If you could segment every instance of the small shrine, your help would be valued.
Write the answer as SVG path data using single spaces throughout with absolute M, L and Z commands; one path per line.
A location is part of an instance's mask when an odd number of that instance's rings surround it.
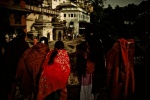
M 39 16 L 35 21 L 35 23 L 31 26 L 34 27 L 37 32 L 38 30 L 38 36 L 37 34 L 38 38 L 39 38 L 43 36 L 47 37 L 49 41 L 53 41 L 53 35 L 52 30 L 53 32 L 53 27 L 51 21 L 52 17 L 51 16 L 47 16 L 47 15 L 42 14 L 40 15 Z
M 66 36 L 66 28 L 67 30 L 66 25 L 66 21 L 58 21 L 60 20 L 56 17 L 53 17 L 52 20 L 52 25 L 54 26 L 53 33 L 53 39 L 56 40 L 64 40 Z
M 30 32 L 27 33 L 29 34 L 27 34 L 29 39 L 31 40 L 35 39 L 33 38 L 35 37 L 39 38 L 39 34 L 37 30 L 33 27 L 32 28 Z

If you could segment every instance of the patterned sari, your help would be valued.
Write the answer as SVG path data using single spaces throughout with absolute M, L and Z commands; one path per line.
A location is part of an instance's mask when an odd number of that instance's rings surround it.
M 33 91 L 34 93 L 38 91 L 37 90 L 38 82 L 41 71 L 42 66 L 47 53 L 50 51 L 49 47 L 46 45 L 42 43 L 38 43 L 40 44 L 37 44 L 26 50 L 23 54 L 19 61 L 17 70 L 16 75 L 16 80 L 20 82 L 20 90 L 23 95 L 31 95 Z
M 49 58 L 51 54 L 53 51 L 53 50 L 48 53 L 43 66 L 43 70 L 40 78 L 39 85 L 39 89 L 37 97 L 37 100 L 42 100 L 46 97 L 53 92 L 57 91 L 57 90 L 65 88 L 67 84 L 68 79 L 70 72 L 70 60 L 68 54 L 66 50 L 58 50 L 58 54 L 57 55 L 54 59 L 54 63 L 52 65 L 48 65 Z

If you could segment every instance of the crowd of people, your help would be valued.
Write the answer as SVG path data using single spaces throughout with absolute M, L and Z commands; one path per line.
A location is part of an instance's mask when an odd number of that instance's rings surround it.
M 76 46 L 76 61 L 75 70 L 77 73 L 78 78 L 80 87 L 80 94 L 78 100 L 134 100 L 138 98 L 142 100 L 150 100 L 149 93 L 150 93 L 149 78 L 145 78 L 150 75 L 149 74 L 150 69 L 149 68 L 150 46 L 148 46 L 145 53 L 137 46 L 133 37 L 132 36 L 122 35 L 116 40 L 113 40 L 109 37 L 102 38 L 97 36 L 93 25 L 89 25 L 86 30 L 85 40 Z M 47 37 L 42 37 L 38 40 L 34 41 L 34 45 L 30 48 L 29 45 L 25 40 L 27 34 L 21 29 L 17 29 L 17 36 L 11 41 L 7 43 L 4 38 L 0 39 L 2 41 L 0 45 L 2 49 L 1 50 L 1 70 L 0 75 L 2 79 L 0 87 L 0 92 L 2 100 L 67 100 L 67 84 L 68 80 L 71 70 L 71 64 L 70 57 L 67 51 L 64 46 L 64 42 L 60 40 L 56 41 L 53 49 L 49 47 L 49 43 Z
M 0 98 L 3 100 L 55 100 L 59 100 L 59 98 L 62 100 L 66 100 L 66 94 L 65 96 L 67 82 L 70 72 L 70 60 L 67 52 L 64 48 L 64 43 L 61 41 L 57 41 L 54 46 L 54 50 L 50 50 L 49 45 L 48 39 L 45 37 L 41 37 L 39 41 L 35 43 L 32 47 L 29 47 L 29 44 L 25 41 L 26 35 L 26 34 L 23 29 L 18 29 L 17 31 L 18 35 L 11 41 L 6 44 L 5 51 L 3 55 L 4 60 L 5 61 L 0 63 L 3 67 L 1 74 L 3 78 L 1 84 L 1 89 L 0 87 L 1 94 L 2 94 Z

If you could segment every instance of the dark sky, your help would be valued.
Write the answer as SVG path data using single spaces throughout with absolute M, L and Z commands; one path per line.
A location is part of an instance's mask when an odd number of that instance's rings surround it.
M 147 1 L 145 0 L 106 0 L 105 4 L 104 2 L 105 7 L 107 7 L 109 3 L 112 7 L 116 7 L 114 6 L 119 5 L 121 7 L 126 6 L 126 5 L 134 3 L 134 4 L 138 4 L 142 2 L 143 1 Z

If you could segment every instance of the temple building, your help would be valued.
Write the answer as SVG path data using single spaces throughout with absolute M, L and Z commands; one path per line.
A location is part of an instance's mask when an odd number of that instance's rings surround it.
M 16 29 L 20 27 L 24 29 L 28 36 L 29 40 L 33 40 L 33 39 L 36 35 L 39 39 L 42 36 L 48 37 L 49 41 L 57 40 L 60 35 L 62 38 L 68 34 L 74 34 L 76 35 L 84 33 L 85 27 L 86 24 L 90 22 L 90 17 L 86 10 L 78 4 L 76 3 L 71 2 L 68 0 L 6 0 L 0 0 L 0 12 L 1 16 L 0 23 L 0 32 L 4 34 L 8 34 L 11 37 L 13 37 L 13 34 L 16 34 Z M 83 4 L 83 0 L 82 2 L 79 2 Z
M 8 34 L 11 40 L 12 37 L 13 39 L 13 35 L 16 34 L 16 29 L 19 28 L 23 28 L 27 34 L 30 33 L 32 33 L 32 37 L 31 40 L 33 39 L 34 35 L 39 35 L 39 37 L 42 36 L 47 36 L 47 32 L 48 30 L 48 34 L 52 34 L 52 29 L 46 30 L 45 31 L 45 26 L 47 29 L 47 25 L 50 28 L 52 28 L 51 23 L 50 24 L 52 17 L 57 16 L 59 16 L 59 12 L 53 9 L 52 9 L 50 5 L 46 4 L 45 0 L 10 0 L 0 0 L 0 12 L 1 16 L 0 21 L 0 32 L 3 34 Z M 41 24 L 41 26 L 40 30 L 35 30 L 39 28 L 37 28 L 36 27 L 34 31 L 33 30 L 33 24 L 37 27 Z M 41 20 L 42 17 L 44 19 L 42 23 Z M 52 37 L 48 37 L 50 41 L 50 38 L 52 41 Z M 38 23 L 38 25 L 35 25 L 34 22 Z M 38 22 L 37 19 L 40 19 Z M 41 23 L 40 24 L 39 23 L 40 21 Z M 33 33 L 34 32 L 36 32 L 37 33 Z M 45 20 L 46 18 L 46 22 Z M 43 29 L 42 31 L 41 29 Z
M 52 25 L 54 26 L 53 33 L 53 39 L 56 40 L 64 40 L 67 35 L 66 32 L 67 31 L 66 22 L 65 20 L 61 21 L 56 17 L 55 16 L 52 20 Z
M 26 9 L 25 7 L 25 3 L 26 4 L 24 0 L 0 0 L 0 16 L 1 14 L 0 23 L 0 32 L 1 32 L 0 34 L 9 34 L 10 38 L 12 38 L 14 33 L 17 31 L 14 31 L 18 28 L 22 28 L 26 31 L 27 31 L 26 28 L 26 15 L 30 13 L 31 11 Z
M 56 9 L 60 10 L 61 14 L 60 12 L 60 20 L 64 20 L 66 21 L 67 33 L 72 35 L 75 34 L 76 36 L 80 34 L 84 34 L 85 32 L 85 28 L 87 23 L 90 23 L 90 15 L 87 13 L 88 12 L 76 4 L 72 2 L 63 2 L 65 3 L 60 3 L 62 4 L 58 5 Z
M 53 41 L 53 29 L 52 22 L 51 22 L 53 17 L 55 17 L 59 16 L 59 11 L 57 11 L 54 9 L 52 9 L 51 5 L 47 2 L 49 1 L 43 0 L 41 3 L 37 4 L 36 3 L 31 5 L 31 1 L 27 6 L 26 4 L 26 9 L 28 9 L 32 11 L 32 13 L 30 13 L 27 17 L 27 21 L 26 19 L 27 25 L 27 31 L 29 39 L 29 40 L 33 40 L 34 37 L 37 37 L 38 39 L 43 36 L 48 38 L 49 41 Z

